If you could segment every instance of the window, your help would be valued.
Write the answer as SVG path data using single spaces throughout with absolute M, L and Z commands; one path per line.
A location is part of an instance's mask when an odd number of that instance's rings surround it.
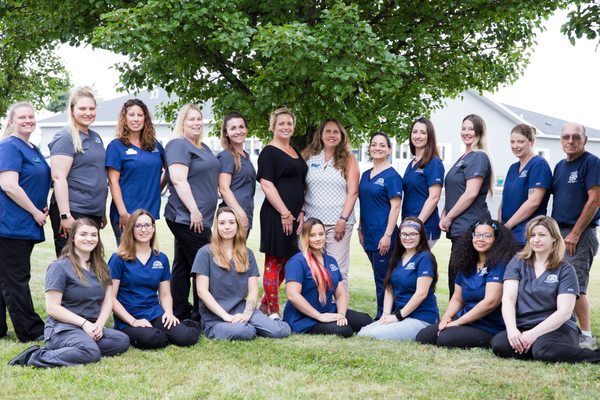
M 550 154 L 550 150 L 546 148 L 542 149 L 535 149 L 534 152 L 537 156 L 538 155 L 549 161 Z
M 451 153 L 451 145 L 447 143 L 442 143 L 438 144 L 438 149 L 440 156 L 440 157 L 443 162 L 447 161 L 451 161 L 452 154 Z
M 408 142 L 407 142 L 400 144 L 396 144 L 395 159 L 402 160 L 409 160 L 411 159 L 411 155 L 409 146 Z

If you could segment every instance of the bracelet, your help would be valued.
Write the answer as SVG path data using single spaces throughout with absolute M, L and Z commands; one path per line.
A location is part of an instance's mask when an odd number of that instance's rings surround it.
M 292 215 L 292 214 L 293 213 L 289 212 L 286 214 L 281 214 L 281 219 L 286 219 Z
M 133 326 L 133 325 L 137 319 L 134 318 L 133 321 L 128 325 L 132 326 Z
M 84 326 L 87 321 L 88 323 L 87 319 L 84 319 L 84 321 L 80 326 L 80 328 L 84 328 L 82 327 Z
M 342 214 L 340 214 L 339 219 L 344 220 L 346 222 L 348 222 L 349 217 L 346 217 Z
M 401 309 L 397 310 L 399 311 L 396 311 L 395 315 L 399 322 L 405 319 L 406 318 L 402 316 Z

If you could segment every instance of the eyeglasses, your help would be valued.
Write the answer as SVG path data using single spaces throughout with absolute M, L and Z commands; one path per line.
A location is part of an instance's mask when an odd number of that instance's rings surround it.
M 420 234 L 416 232 L 412 232 L 408 233 L 403 232 L 399 234 L 402 239 L 409 239 L 407 238 L 413 239 L 417 238 L 419 235 Z
M 473 232 L 472 235 L 473 239 L 482 239 L 489 240 L 495 237 L 493 233 L 483 233 Z
M 561 135 L 561 140 L 564 141 L 571 141 L 578 142 L 583 140 L 583 137 L 579 134 L 574 134 L 572 135 Z
M 151 224 L 147 223 L 145 224 L 136 224 L 134 225 L 134 229 L 139 230 L 150 230 L 154 228 L 154 224 Z

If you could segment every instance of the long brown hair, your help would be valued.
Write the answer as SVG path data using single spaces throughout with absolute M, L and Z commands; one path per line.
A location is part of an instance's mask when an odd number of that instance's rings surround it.
M 341 135 L 341 141 L 335 148 L 333 157 L 335 169 L 339 170 L 346 179 L 347 173 L 350 162 L 353 155 L 351 151 L 347 133 L 342 123 L 338 120 L 334 118 L 328 118 L 323 121 L 316 132 L 314 133 L 311 141 L 307 147 L 302 152 L 302 157 L 306 160 L 313 156 L 318 154 L 323 150 L 324 144 L 322 139 L 325 127 L 330 122 L 334 123 L 337 125 Z
M 422 158 L 419 161 L 419 167 L 423 168 L 435 157 L 441 158 L 438 150 L 436 138 L 435 129 L 433 123 L 429 119 L 424 117 L 421 117 L 414 121 L 409 132 L 409 147 L 412 155 L 415 156 L 416 152 L 416 148 L 412 141 L 412 131 L 416 123 L 421 123 L 426 126 L 427 134 L 427 141 Z
M 555 240 L 552 246 L 552 249 L 548 257 L 546 269 L 551 270 L 559 268 L 563 264 L 566 246 L 560 232 L 559 226 L 553 218 L 544 215 L 540 215 L 530 220 L 526 226 L 526 243 L 524 249 L 516 255 L 529 264 L 532 265 L 535 260 L 535 253 L 531 247 L 530 240 L 533 229 L 538 226 L 544 226 L 549 232 L 551 237 Z
M 249 267 L 249 262 L 248 251 L 246 244 L 245 230 L 242 224 L 239 214 L 233 209 L 229 207 L 222 207 L 217 209 L 213 220 L 212 233 L 210 248 L 215 262 L 220 267 L 228 271 L 230 270 L 230 262 L 233 261 L 236 272 L 241 273 L 248 271 Z M 218 221 L 220 214 L 229 213 L 234 215 L 237 226 L 236 233 L 233 240 L 233 255 L 232 259 L 228 259 L 224 246 L 223 241 L 218 231 Z
M 328 269 L 321 263 L 319 261 L 314 252 L 310 247 L 309 242 L 311 231 L 314 226 L 321 225 L 325 231 L 325 226 L 319 219 L 313 218 L 309 218 L 303 223 L 300 236 L 299 237 L 299 247 L 305 257 L 313 278 L 317 286 L 320 304 L 325 305 L 327 300 L 326 297 L 326 288 L 333 289 L 333 285 L 331 280 L 331 276 Z
M 224 117 L 221 129 L 220 143 L 223 148 L 229 151 L 232 155 L 234 159 L 235 167 L 235 172 L 239 172 L 241 168 L 241 162 L 240 155 L 234 148 L 227 134 L 227 122 L 232 119 L 237 118 L 242 119 L 247 129 L 247 121 L 243 115 L 237 112 L 231 112 Z
M 139 217 L 146 215 L 151 219 L 153 227 L 155 227 L 155 219 L 149 211 L 142 209 L 136 209 L 130 216 L 125 226 L 121 236 L 121 241 L 117 251 L 117 255 L 127 261 L 133 261 L 136 257 L 136 242 L 134 234 L 135 225 Z M 156 230 L 155 228 L 149 243 L 151 250 L 158 256 L 159 252 L 155 244 L 156 242 Z
M 90 254 L 90 269 L 96 276 L 101 285 L 105 287 L 112 285 L 109 268 L 104 257 L 104 249 L 101 241 L 100 234 L 97 224 L 88 218 L 79 218 L 74 222 L 66 245 L 63 249 L 60 258 L 68 258 L 76 275 L 84 286 L 89 286 L 83 268 L 75 251 L 74 237 L 79 229 L 83 226 L 90 226 L 98 229 L 98 243 Z
M 130 131 L 127 125 L 127 113 L 129 109 L 134 106 L 137 106 L 141 108 L 144 114 L 144 125 L 140 136 L 141 148 L 147 151 L 153 151 L 156 147 L 156 133 L 149 110 L 148 109 L 144 102 L 138 99 L 128 99 L 123 105 L 119 113 L 116 134 L 116 138 L 120 140 L 123 145 L 130 146 L 131 144 L 129 136 L 130 135 Z

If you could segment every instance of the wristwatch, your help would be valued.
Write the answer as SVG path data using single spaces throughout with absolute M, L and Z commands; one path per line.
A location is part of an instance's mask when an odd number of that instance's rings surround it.
M 60 214 L 60 219 L 63 220 L 67 219 L 71 216 L 70 213 L 63 213 L 65 214 Z

